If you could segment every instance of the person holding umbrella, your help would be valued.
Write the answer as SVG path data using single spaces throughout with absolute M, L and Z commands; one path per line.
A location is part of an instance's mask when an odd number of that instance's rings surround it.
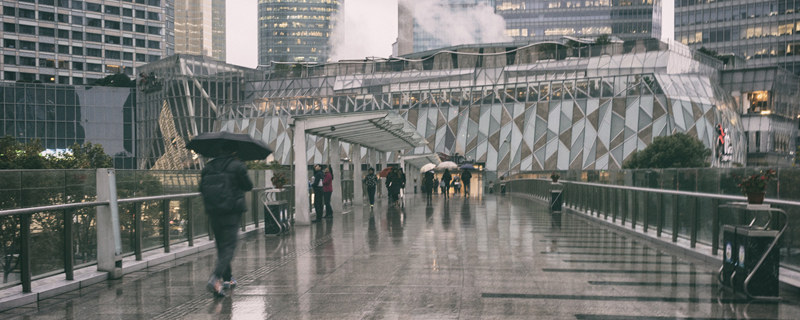
M 234 143 L 223 143 L 221 146 L 222 154 L 207 163 L 201 172 L 201 182 L 200 186 L 204 199 L 206 212 L 214 234 L 217 253 L 217 259 L 213 273 L 207 283 L 207 289 L 218 297 L 225 297 L 224 289 L 235 287 L 236 283 L 232 276 L 231 264 L 237 244 L 241 215 L 246 209 L 244 193 L 252 189 L 253 185 L 247 174 L 247 169 L 243 162 L 236 157 L 236 147 Z M 227 179 L 228 183 L 218 182 Z
M 449 197 L 449 193 L 450 183 L 452 179 L 451 173 L 450 173 L 449 169 L 445 169 L 444 173 L 443 173 L 441 181 L 442 181 L 442 191 L 445 198 Z
M 422 183 L 422 190 L 426 197 L 428 204 L 430 204 L 432 197 L 432 192 L 436 187 L 434 179 L 434 174 L 432 170 L 427 171 L 423 174 Z
M 205 287 L 217 297 L 226 296 L 223 290 L 235 287 L 237 283 L 232 276 L 232 269 L 231 264 L 237 244 L 241 216 L 243 212 L 247 210 L 244 193 L 252 189 L 253 185 L 247 174 L 247 169 L 242 161 L 264 159 L 273 151 L 262 141 L 256 140 L 246 134 L 223 132 L 202 133 L 191 140 L 185 147 L 208 158 L 214 158 L 206 164 L 201 172 L 200 190 L 215 240 L 217 251 L 217 260 L 212 274 Z

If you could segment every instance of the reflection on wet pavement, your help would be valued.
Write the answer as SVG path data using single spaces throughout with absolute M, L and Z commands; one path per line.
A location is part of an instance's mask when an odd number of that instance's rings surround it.
M 409 195 L 403 207 L 386 207 L 386 199 L 377 202 L 374 210 L 358 207 L 308 227 L 297 226 L 292 234 L 282 237 L 257 235 L 243 239 L 233 266 L 239 284 L 227 298 L 215 299 L 203 288 L 215 258 L 212 250 L 127 275 L 122 279 L 102 283 L 0 314 L 1 319 L 406 319 L 686 319 L 796 319 L 800 311 L 797 296 L 785 292 L 783 302 L 748 301 L 720 288 L 714 279 L 715 266 L 697 264 L 567 214 L 551 215 L 544 204 L 511 196 L 435 197 L 429 206 L 422 196 Z

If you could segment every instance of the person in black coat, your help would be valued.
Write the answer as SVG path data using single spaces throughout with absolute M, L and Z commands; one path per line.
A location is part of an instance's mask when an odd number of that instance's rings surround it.
M 423 174 L 422 183 L 422 190 L 425 195 L 428 202 L 432 201 L 432 193 L 437 186 L 435 184 L 433 171 L 428 171 Z
M 449 169 L 445 169 L 444 173 L 443 173 L 441 181 L 442 181 L 442 187 L 443 185 L 442 191 L 445 197 L 449 197 L 450 181 L 451 183 L 452 177 L 450 172 Z
M 207 289 L 217 296 L 225 296 L 224 289 L 234 287 L 236 283 L 232 276 L 231 262 L 233 258 L 237 244 L 242 212 L 246 211 L 245 197 L 244 193 L 252 189 L 253 185 L 247 174 L 247 169 L 244 163 L 235 156 L 235 146 L 227 144 L 222 146 L 223 155 L 208 162 L 201 172 L 201 180 L 211 172 L 224 172 L 231 178 L 232 186 L 236 189 L 231 193 L 235 199 L 235 206 L 228 208 L 220 208 L 210 209 L 206 205 L 206 210 L 209 217 L 209 221 L 214 235 L 217 252 L 217 260 L 212 274 L 207 284 Z M 201 181 L 201 193 L 203 185 Z
M 471 181 L 472 175 L 469 169 L 464 169 L 462 172 L 461 176 L 462 186 L 463 184 L 464 194 L 465 196 L 469 196 L 470 188 Z

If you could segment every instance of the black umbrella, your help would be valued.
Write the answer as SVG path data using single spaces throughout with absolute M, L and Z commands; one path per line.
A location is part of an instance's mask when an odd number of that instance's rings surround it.
M 206 132 L 195 137 L 187 144 L 186 148 L 192 150 L 206 157 L 217 157 L 223 155 L 223 150 L 222 146 L 226 144 L 234 144 L 237 156 L 242 160 L 261 160 L 266 158 L 272 151 L 263 141 L 257 140 L 246 134 L 239 134 L 228 132 Z

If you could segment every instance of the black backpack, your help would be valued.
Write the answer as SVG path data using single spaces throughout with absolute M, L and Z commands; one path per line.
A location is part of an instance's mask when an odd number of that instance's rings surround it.
M 208 213 L 232 211 L 236 206 L 237 202 L 237 198 L 235 194 L 235 186 L 232 175 L 225 171 L 232 160 L 228 158 L 225 163 L 221 165 L 221 169 L 217 169 L 217 166 L 207 166 L 207 170 L 205 174 L 201 179 L 200 188 L 207 214 Z

